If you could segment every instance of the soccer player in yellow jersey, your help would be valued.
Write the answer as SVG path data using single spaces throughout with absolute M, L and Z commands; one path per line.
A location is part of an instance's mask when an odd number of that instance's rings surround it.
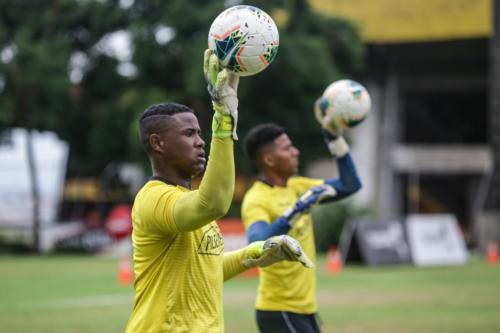
M 341 199 L 359 190 L 361 186 L 354 164 L 350 156 L 348 145 L 335 129 L 323 128 L 329 150 L 336 159 L 339 171 L 339 178 L 325 179 L 315 179 L 297 176 L 299 152 L 281 126 L 270 123 L 259 125 L 250 130 L 244 141 L 246 153 L 255 164 L 259 172 L 258 178 L 245 195 L 242 205 L 242 218 L 247 231 L 247 235 L 250 242 L 268 238 L 272 236 L 287 234 L 299 241 L 308 257 L 314 261 L 316 256 L 312 222 L 309 210 L 312 205 L 322 202 Z M 260 270 L 260 281 L 256 303 L 256 317 L 258 326 L 261 333 L 321 332 L 317 319 L 316 286 L 315 271 L 302 269 L 292 264 L 282 262 Z
M 224 242 L 215 219 L 222 217 L 228 209 L 232 200 L 234 185 L 234 174 L 233 141 L 236 137 L 238 77 L 232 75 L 226 70 L 219 71 L 217 58 L 207 50 L 205 55 L 204 69 L 215 111 L 213 119 L 211 149 L 205 173 L 198 190 L 190 190 L 191 178 L 204 170 L 206 161 L 205 144 L 200 135 L 200 127 L 192 109 L 176 103 L 165 103 L 152 106 L 145 110 L 140 120 L 140 137 L 152 163 L 153 175 L 136 196 L 132 211 L 133 229 L 132 237 L 134 254 L 135 295 L 133 311 L 127 326 L 127 333 L 185 332 L 190 333 L 223 333 L 222 282 L 253 266 L 265 267 L 281 260 L 300 261 L 304 266 L 311 267 L 299 244 L 290 237 L 272 237 L 265 241 L 254 242 L 245 248 L 224 254 Z

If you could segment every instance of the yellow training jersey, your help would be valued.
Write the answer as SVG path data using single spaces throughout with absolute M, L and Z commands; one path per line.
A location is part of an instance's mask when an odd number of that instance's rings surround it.
M 287 311 L 304 314 L 311 314 L 317 312 L 316 295 L 316 272 L 312 269 L 305 269 L 300 263 L 283 261 L 268 267 L 260 269 L 260 278 L 258 294 L 256 302 L 256 309 L 272 311 Z M 271 223 L 289 207 L 293 205 L 302 193 L 311 187 L 323 184 L 323 180 L 314 179 L 303 177 L 294 177 L 289 179 L 286 187 L 272 186 L 260 181 L 256 181 L 245 195 L 242 205 L 242 218 L 247 230 L 256 220 Z M 312 221 L 310 214 L 304 214 L 287 234 L 299 241 L 303 249 L 310 259 L 314 262 L 316 255 Z
M 127 327 L 127 333 L 140 333 L 167 332 L 172 333 L 223 332 L 222 294 L 223 272 L 223 240 L 218 226 L 214 221 L 192 232 L 179 232 L 173 220 L 173 206 L 181 193 L 189 190 L 182 187 L 170 185 L 154 180 L 147 183 L 136 196 L 132 212 L 133 226 L 132 236 L 134 252 L 135 296 L 133 312 Z

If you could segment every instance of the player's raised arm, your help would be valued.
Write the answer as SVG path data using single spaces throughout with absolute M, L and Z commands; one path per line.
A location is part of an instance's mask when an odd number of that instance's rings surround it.
M 233 146 L 233 140 L 237 139 L 236 130 L 238 115 L 238 107 L 237 90 L 239 77 L 233 74 L 226 69 L 219 70 L 219 63 L 217 58 L 210 50 L 206 50 L 204 56 L 204 72 L 208 85 L 208 90 L 212 99 L 214 113 L 212 125 L 212 134 L 211 149 L 208 159 L 207 168 L 198 190 L 184 193 L 178 200 L 174 209 L 174 219 L 180 231 L 189 231 L 194 230 L 212 221 L 225 215 L 230 206 L 233 195 L 235 174 Z
M 318 200 L 323 202 L 339 200 L 348 196 L 358 191 L 362 187 L 361 182 L 357 174 L 356 168 L 349 152 L 349 146 L 342 135 L 342 130 L 332 118 L 328 111 L 329 102 L 325 97 L 321 97 L 315 102 L 314 110 L 316 118 L 321 126 L 324 138 L 331 156 L 336 159 L 339 173 L 339 178 L 325 179 L 325 185 L 330 186 L 333 188 L 329 195 L 324 195 Z

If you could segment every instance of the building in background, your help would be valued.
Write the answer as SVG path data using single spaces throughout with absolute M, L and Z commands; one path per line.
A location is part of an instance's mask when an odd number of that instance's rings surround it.
M 363 78 L 354 78 L 366 85 L 372 96 L 373 113 L 360 128 L 352 130 L 354 145 L 353 153 L 365 186 L 360 200 L 375 204 L 379 215 L 384 218 L 415 213 L 452 213 L 456 215 L 467 243 L 484 248 L 489 240 L 500 238 L 500 44 L 498 34 L 499 3 L 493 0 L 334 0 L 330 1 L 310 0 L 311 5 L 317 10 L 327 14 L 347 17 L 359 26 L 361 34 L 368 47 L 368 66 Z

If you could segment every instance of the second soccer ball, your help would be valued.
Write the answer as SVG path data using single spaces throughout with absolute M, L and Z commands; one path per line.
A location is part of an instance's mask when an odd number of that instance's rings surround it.
M 223 12 L 214 20 L 209 31 L 208 42 L 209 47 L 218 57 L 221 65 L 240 76 L 248 76 L 256 74 L 265 69 L 274 59 L 277 53 L 279 44 L 279 36 L 277 28 L 273 20 L 268 14 L 256 7 L 245 5 L 240 5 L 229 8 Z
M 366 88 L 356 81 L 344 79 L 344 80 L 335 81 L 326 88 L 321 98 L 319 107 L 316 110 L 316 116 L 320 122 L 332 128 L 348 128 L 356 126 L 366 118 L 371 108 L 371 98 Z

